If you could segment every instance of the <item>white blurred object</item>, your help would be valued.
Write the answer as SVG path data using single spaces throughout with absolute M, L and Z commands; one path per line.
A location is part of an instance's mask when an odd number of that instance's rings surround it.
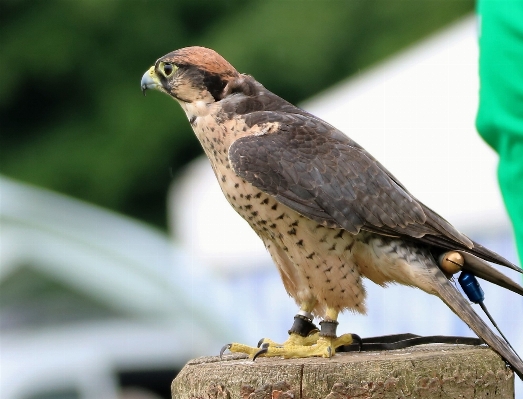
M 59 396 L 83 399 L 115 399 L 118 394 L 117 373 L 136 370 L 179 369 L 192 357 L 217 353 L 223 344 L 232 338 L 241 339 L 241 326 L 232 327 L 220 301 L 224 287 L 204 277 L 199 270 L 206 270 L 172 243 L 166 235 L 138 221 L 50 191 L 27 185 L 0 176 L 1 201 L 0 206 L 0 390 L 2 399 L 20 399 Z M 208 295 L 216 299 L 208 302 Z

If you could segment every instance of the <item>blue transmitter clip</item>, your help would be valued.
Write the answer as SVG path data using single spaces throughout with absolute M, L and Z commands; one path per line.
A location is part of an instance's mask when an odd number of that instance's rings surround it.
M 458 280 L 463 290 L 471 302 L 478 304 L 482 309 L 485 313 L 491 322 L 515 354 L 519 357 L 519 356 L 512 346 L 508 340 L 501 331 L 488 311 L 484 303 L 485 296 L 483 291 L 479 283 L 474 274 L 469 271 L 462 271 L 459 276 Z
M 459 276 L 458 281 L 462 288 L 465 293 L 471 302 L 482 305 L 485 298 L 484 292 L 474 274 L 468 271 L 462 271 Z

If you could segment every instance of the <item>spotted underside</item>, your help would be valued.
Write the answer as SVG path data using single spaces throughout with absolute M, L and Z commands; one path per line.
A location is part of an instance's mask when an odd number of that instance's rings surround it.
M 274 137 L 281 130 L 281 122 L 271 122 L 261 118 L 250 124 L 245 116 L 226 118 L 222 109 L 214 105 L 209 106 L 181 103 L 204 149 L 223 192 L 232 207 L 245 219 L 261 238 L 276 264 L 288 293 L 299 304 L 307 303 L 314 304 L 310 311 L 324 318 L 327 307 L 337 311 L 350 310 L 365 314 L 365 291 L 361 277 L 366 277 L 380 285 L 392 281 L 410 285 L 420 285 L 412 280 L 417 278 L 408 263 L 415 261 L 421 250 L 415 247 L 405 247 L 404 243 L 395 237 L 379 236 L 366 231 L 354 234 L 331 223 L 313 220 L 279 201 L 272 195 L 258 188 L 237 173 L 229 157 L 231 144 L 244 137 Z

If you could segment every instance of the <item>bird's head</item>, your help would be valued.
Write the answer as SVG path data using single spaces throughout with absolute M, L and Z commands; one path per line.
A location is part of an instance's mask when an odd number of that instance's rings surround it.
M 141 88 L 145 95 L 146 89 L 156 89 L 162 91 L 181 102 L 190 103 L 197 101 L 203 101 L 208 103 L 220 100 L 224 96 L 226 85 L 240 75 L 231 64 L 213 50 L 197 46 L 183 48 L 170 53 L 160 58 L 156 62 L 143 76 L 141 82 Z

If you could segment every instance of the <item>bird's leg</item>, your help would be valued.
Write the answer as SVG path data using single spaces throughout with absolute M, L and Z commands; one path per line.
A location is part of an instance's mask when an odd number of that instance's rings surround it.
M 312 321 L 312 314 L 305 314 L 301 310 L 294 318 L 294 322 L 291 328 L 288 332 L 290 337 L 282 344 L 277 343 L 271 340 L 272 339 L 262 338 L 258 343 L 258 347 L 279 347 L 302 346 L 309 346 L 314 344 L 318 340 L 319 334 L 319 329 Z
M 314 331 L 315 326 L 301 311 L 295 318 L 295 323 L 291 329 L 289 338 L 284 344 L 280 345 L 266 339 L 261 341 L 261 348 L 255 348 L 244 345 L 234 343 L 225 346 L 222 350 L 228 349 L 232 352 L 239 352 L 248 354 L 254 359 L 259 356 L 277 356 L 287 358 L 320 357 L 328 358 L 334 356 L 336 348 L 343 345 L 350 345 L 355 339 L 361 343 L 361 339 L 356 334 L 345 334 L 339 337 L 336 336 L 337 321 L 338 311 L 328 308 L 325 319 L 320 323 L 321 327 L 321 332 Z M 308 331 L 306 336 L 300 335 L 304 333 Z
M 245 353 L 254 358 L 264 353 L 267 357 L 267 348 L 288 348 L 310 346 L 317 342 L 319 335 L 319 328 L 312 322 L 313 316 L 311 312 L 316 304 L 316 299 L 311 299 L 302 303 L 300 307 L 300 311 L 295 315 L 293 324 L 289 332 L 289 338 L 282 344 L 276 342 L 267 338 L 262 338 L 258 343 L 257 347 L 253 347 L 236 343 L 232 343 L 224 346 L 221 350 L 220 355 L 227 349 L 233 352 Z M 279 353 L 272 356 L 281 356 Z
M 315 344 L 318 338 L 319 329 L 313 322 L 313 316 L 311 312 L 317 301 L 312 301 L 304 302 L 300 308 L 300 310 L 294 317 L 294 323 L 288 332 L 289 337 L 283 344 L 279 344 L 267 338 L 263 338 L 259 341 L 258 346 L 259 347 L 263 345 L 282 347 L 291 346 L 309 346 Z
M 325 319 L 320 323 L 321 329 L 317 343 L 318 351 L 322 353 L 320 356 L 325 357 L 330 357 L 334 355 L 336 348 L 346 345 L 350 345 L 356 339 L 361 345 L 361 338 L 355 334 L 344 334 L 338 337 L 336 334 L 336 330 L 339 323 L 337 321 L 338 311 L 328 307 Z
M 294 316 L 294 322 L 291 328 L 288 332 L 290 337 L 284 342 L 283 346 L 296 345 L 304 346 L 308 346 L 313 345 L 317 341 L 319 334 L 319 330 L 317 326 L 312 322 L 313 318 L 312 314 L 305 311 L 301 310 Z
M 297 334 L 292 333 L 287 341 L 281 346 L 272 346 L 265 342 L 262 344 L 261 349 L 252 357 L 255 358 L 260 355 L 267 356 L 281 356 L 285 358 L 320 357 L 328 358 L 334 356 L 336 348 L 343 345 L 350 345 L 355 339 L 361 343 L 361 339 L 356 334 L 347 334 L 337 337 L 336 334 L 338 311 L 328 307 L 325 319 L 320 323 L 321 329 L 318 333 L 311 334 L 306 337 L 301 337 Z

